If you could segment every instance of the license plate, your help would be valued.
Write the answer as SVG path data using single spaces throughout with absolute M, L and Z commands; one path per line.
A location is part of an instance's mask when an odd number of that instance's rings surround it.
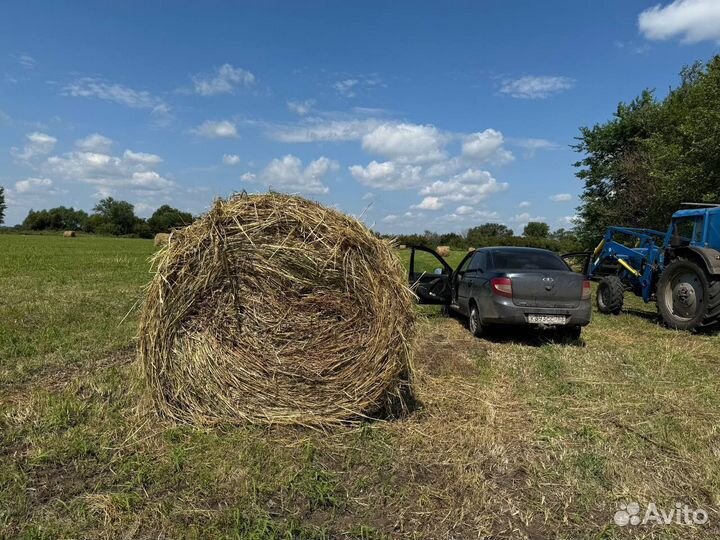
M 566 323 L 566 317 L 562 315 L 528 315 L 528 322 L 532 324 L 562 325 Z

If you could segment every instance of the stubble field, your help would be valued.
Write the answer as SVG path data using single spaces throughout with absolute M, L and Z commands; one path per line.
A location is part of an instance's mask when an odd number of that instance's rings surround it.
M 616 318 L 595 314 L 580 344 L 555 343 L 545 335 L 500 331 L 481 341 L 471 337 L 460 319 L 442 317 L 436 308 L 422 308 L 415 349 L 417 409 L 406 419 L 322 432 L 307 429 L 247 426 L 201 430 L 158 421 L 147 403 L 135 359 L 136 305 L 150 276 L 148 258 L 154 251 L 151 241 L 112 238 L 0 235 L 0 538 L 431 538 L 708 538 L 720 533 L 720 336 L 672 332 L 660 326 L 654 308 L 628 298 L 626 311 Z M 707 524 L 617 525 L 613 518 L 621 503 L 640 502 L 642 517 L 649 502 L 668 513 L 678 503 L 707 512 Z

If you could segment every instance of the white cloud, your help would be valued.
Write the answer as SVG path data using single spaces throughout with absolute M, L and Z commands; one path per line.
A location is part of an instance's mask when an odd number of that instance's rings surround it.
M 521 201 L 518 206 L 518 208 L 522 209 L 527 208 L 531 206 L 531 202 L 527 201 Z
M 131 162 L 138 163 L 151 166 L 152 165 L 156 165 L 162 162 L 164 160 L 159 156 L 154 154 L 141 152 L 134 152 L 128 149 L 124 152 L 123 156 L 126 161 Z
M 357 79 L 344 79 L 346 80 L 339 81 L 333 84 L 333 86 L 337 92 L 346 97 L 355 97 L 355 87 L 361 82 Z
M 465 161 L 461 156 L 457 156 L 431 164 L 424 170 L 426 177 L 433 178 L 446 177 L 456 173 L 466 165 Z
M 534 157 L 537 152 L 545 150 L 555 150 L 560 148 L 560 145 L 546 139 L 538 138 L 518 138 L 510 140 L 510 143 L 525 150 L 524 157 L 528 159 Z
M 369 200 L 374 198 L 374 194 L 371 192 L 366 192 L 361 198 L 361 200 Z
M 366 134 L 373 130 L 380 122 L 373 119 L 360 120 L 356 119 L 350 120 L 324 120 L 312 119 L 299 125 L 289 126 L 274 126 L 269 129 L 268 134 L 273 140 L 289 143 L 305 143 L 325 141 L 333 142 L 359 140 Z
M 462 147 L 462 155 L 466 158 L 478 162 L 485 162 L 490 161 L 499 165 L 512 161 L 514 159 L 513 154 L 503 148 L 504 138 L 501 132 L 491 129 L 487 129 L 482 132 L 473 133 L 465 137 Z
M 75 97 L 91 97 L 136 109 L 149 109 L 154 117 L 154 124 L 159 127 L 166 127 L 172 122 L 173 118 L 171 107 L 163 100 L 144 90 L 136 90 L 120 84 L 107 82 L 101 79 L 85 77 L 76 80 L 64 87 L 62 91 L 63 95 Z
M 566 202 L 572 200 L 572 195 L 568 193 L 558 193 L 560 194 L 555 194 L 549 197 L 550 200 L 554 202 Z
M 511 220 L 512 222 L 522 226 L 526 225 L 529 221 L 538 222 L 545 222 L 546 218 L 543 216 L 533 216 L 525 211 L 524 213 L 516 214 Z
M 91 152 L 108 153 L 111 149 L 113 142 L 110 138 L 104 136 L 98 133 L 94 133 L 84 138 L 78 140 L 74 143 L 78 149 L 82 151 Z
M 694 43 L 706 40 L 714 41 L 720 43 L 720 2 L 716 0 L 676 0 L 665 6 L 657 5 L 641 12 L 638 19 L 639 30 L 645 38 L 652 40 L 664 40 L 679 36 L 684 43 Z
M 244 181 L 249 182 L 253 182 L 257 179 L 255 174 L 250 172 L 245 173 L 241 175 L 241 180 Z
M 230 166 L 238 165 L 241 161 L 239 156 L 235 154 L 224 154 L 222 158 L 223 165 L 224 164 Z
M 162 100 L 145 91 L 139 91 L 119 84 L 109 83 L 99 79 L 85 77 L 77 80 L 64 87 L 63 94 L 75 97 L 94 97 L 106 101 L 134 108 L 154 109 L 157 107 L 166 105 Z
M 311 118 L 294 125 L 271 125 L 266 127 L 268 136 L 274 140 L 287 143 L 333 142 L 361 140 L 364 151 L 383 157 L 397 165 L 406 164 L 428 164 L 425 174 L 431 177 L 440 177 L 455 173 L 469 163 L 488 162 L 499 165 L 506 163 L 514 159 L 512 153 L 503 148 L 504 139 L 501 132 L 491 129 L 467 135 L 444 132 L 431 125 L 384 121 L 375 118 L 342 120 L 318 118 Z M 463 141 L 463 155 L 449 158 L 444 145 L 457 138 Z
M 387 223 L 396 223 L 400 217 L 401 216 L 399 216 L 395 214 L 389 214 L 382 218 L 382 222 Z
M 310 99 L 302 101 L 287 101 L 287 106 L 290 111 L 301 116 L 307 115 L 312 109 L 316 100 Z
M 27 178 L 29 179 L 22 180 L 15 183 L 15 190 L 17 194 L 41 193 L 46 191 L 53 186 L 53 181 L 48 178 Z
M 16 61 L 23 67 L 27 69 L 34 69 L 36 65 L 36 61 L 33 57 L 28 54 L 23 53 L 15 56 Z
M 140 217 L 147 218 L 151 216 L 154 211 L 157 207 L 156 205 L 146 203 L 141 201 L 139 202 L 133 203 L 134 209 L 136 214 Z
M 18 159 L 23 161 L 27 161 L 33 158 L 50 153 L 54 148 L 57 142 L 56 138 L 50 135 L 40 132 L 33 132 L 26 135 L 26 143 L 22 149 L 15 147 L 11 148 L 11 154 Z
M 428 196 L 423 199 L 418 205 L 414 205 L 411 207 L 415 209 L 426 210 L 438 210 L 442 208 L 444 204 L 438 197 Z
M 204 122 L 192 130 L 192 132 L 200 136 L 211 138 L 234 138 L 238 136 L 236 126 L 234 123 L 226 120 L 218 121 L 208 121 L 210 120 Z
M 273 159 L 260 173 L 257 177 L 251 173 L 244 174 L 241 178 L 246 181 L 258 180 L 273 189 L 281 189 L 287 191 L 314 194 L 328 193 L 329 189 L 323 182 L 327 175 L 339 169 L 338 163 L 325 157 L 321 157 L 312 161 L 304 168 L 302 162 L 297 156 L 287 155 L 282 158 Z
M 462 206 L 457 207 L 455 211 L 455 214 L 460 215 L 466 215 L 470 214 L 474 212 L 474 208 L 470 206 L 464 205 L 460 205 Z
M 437 196 L 440 200 L 458 203 L 477 204 L 492 194 L 503 191 L 509 187 L 508 183 L 499 183 L 489 172 L 475 169 L 469 169 L 445 181 L 436 181 L 421 189 L 419 194 L 423 196 Z
M 418 163 L 441 160 L 447 156 L 442 148 L 446 138 L 434 126 L 402 123 L 383 123 L 362 137 L 362 146 L 365 151 L 383 156 L 402 163 Z
M 352 165 L 349 169 L 353 177 L 359 182 L 369 187 L 387 190 L 403 189 L 418 186 L 423 182 L 422 171 L 422 167 L 404 164 L 405 165 L 397 164 L 391 161 L 379 162 L 373 160 L 365 167 L 358 165 Z
M 164 177 L 151 168 L 163 161 L 157 155 L 127 150 L 120 156 L 113 156 L 108 154 L 95 152 L 73 151 L 60 156 L 51 156 L 39 168 L 49 176 L 58 177 L 70 182 L 79 182 L 97 186 L 99 194 L 112 193 L 112 190 L 125 188 L 140 192 L 168 191 L 175 186 L 174 182 Z
M 129 184 L 130 187 L 145 190 L 154 191 L 165 190 L 173 186 L 173 182 L 163 177 L 155 171 L 145 171 L 141 172 L 133 172 Z
M 254 74 L 241 68 L 236 68 L 229 64 L 224 64 L 211 73 L 199 74 L 193 76 L 194 92 L 203 96 L 208 96 L 226 93 L 231 93 L 238 86 L 248 87 L 254 84 L 255 80 Z
M 543 99 L 573 87 L 574 83 L 573 79 L 567 77 L 555 76 L 526 76 L 519 78 L 505 81 L 500 88 L 500 92 L 516 98 L 525 99 Z
M 459 213 L 456 208 L 456 211 L 450 214 L 442 215 L 433 222 L 439 225 L 446 224 L 468 224 L 472 222 L 477 222 L 481 220 L 496 220 L 500 215 L 495 211 L 479 210 L 475 210 L 468 212 Z M 459 207 L 462 208 L 470 208 L 468 207 Z
M 379 86 L 384 86 L 382 79 L 376 75 L 352 75 L 336 82 L 332 85 L 336 92 L 342 96 L 348 98 L 356 97 L 357 92 Z

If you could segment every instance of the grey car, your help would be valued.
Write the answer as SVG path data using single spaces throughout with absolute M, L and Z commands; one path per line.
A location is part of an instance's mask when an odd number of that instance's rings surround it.
M 560 328 L 569 338 L 579 338 L 583 326 L 589 324 L 591 317 L 590 282 L 581 274 L 572 271 L 560 256 L 548 250 L 522 247 L 486 247 L 468 253 L 455 270 L 432 249 L 422 246 L 411 246 L 409 281 L 421 304 L 438 304 L 467 317 L 470 330 L 476 336 L 481 336 L 488 327 L 499 324 Z M 433 269 L 416 267 L 416 254 L 419 250 L 437 257 L 438 268 Z

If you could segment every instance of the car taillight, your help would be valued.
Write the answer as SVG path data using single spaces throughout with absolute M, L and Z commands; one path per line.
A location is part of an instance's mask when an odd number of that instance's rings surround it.
M 502 277 L 500 278 L 495 278 L 491 279 L 491 286 L 493 294 L 505 297 L 512 298 L 512 282 L 510 278 Z
M 585 280 L 583 283 L 582 291 L 581 300 L 586 300 L 590 299 L 591 295 L 591 284 L 589 280 Z

